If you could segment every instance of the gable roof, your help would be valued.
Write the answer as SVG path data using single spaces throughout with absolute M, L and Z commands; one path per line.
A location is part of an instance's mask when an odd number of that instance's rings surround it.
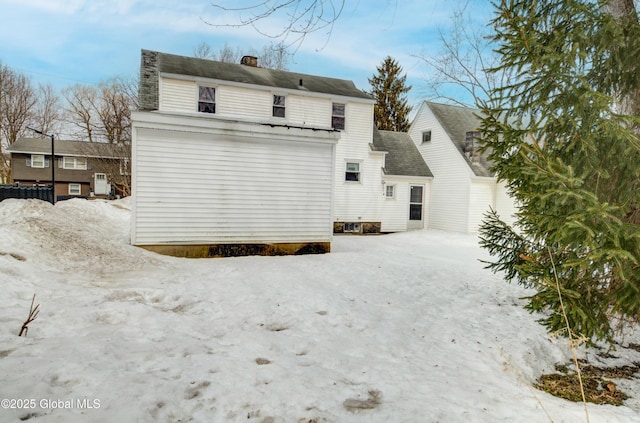
M 426 101 L 425 103 L 431 110 L 459 152 L 461 154 L 476 176 L 485 177 L 490 177 L 494 175 L 490 169 L 492 165 L 488 158 L 488 152 L 481 153 L 479 162 L 472 162 L 464 152 L 466 136 L 466 132 L 477 131 L 480 125 L 479 110 L 455 105 L 450 105 Z
M 416 146 L 408 133 L 404 132 L 382 131 L 374 128 L 373 135 L 373 149 L 376 151 L 382 151 L 387 152 L 384 171 L 385 175 L 408 176 L 433 177 L 432 173 L 425 162 Z
M 77 141 L 57 140 L 56 138 L 54 146 L 56 156 L 71 156 L 88 157 L 111 158 L 118 158 L 123 157 L 124 151 L 119 151 L 125 148 L 121 145 L 105 143 Z M 51 154 L 51 143 L 49 138 L 19 138 L 5 150 L 10 153 L 33 154 Z
M 140 110 L 158 110 L 158 101 L 157 97 L 159 74 L 162 73 L 221 80 L 237 83 L 256 85 L 295 91 L 301 91 L 369 100 L 373 101 L 372 97 L 356 87 L 353 81 L 250 66 L 176 55 L 147 50 L 142 50 L 140 82 Z

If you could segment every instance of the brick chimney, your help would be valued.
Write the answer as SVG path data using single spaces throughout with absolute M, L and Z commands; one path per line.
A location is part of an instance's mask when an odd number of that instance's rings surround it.
M 253 56 L 243 56 L 240 63 L 243 65 L 254 67 L 258 67 L 258 61 L 257 57 Z

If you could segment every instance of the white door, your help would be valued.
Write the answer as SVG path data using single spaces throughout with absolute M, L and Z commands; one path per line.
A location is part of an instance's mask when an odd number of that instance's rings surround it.
M 104 195 L 108 194 L 108 192 L 107 175 L 103 173 L 95 173 L 94 191 L 96 195 Z

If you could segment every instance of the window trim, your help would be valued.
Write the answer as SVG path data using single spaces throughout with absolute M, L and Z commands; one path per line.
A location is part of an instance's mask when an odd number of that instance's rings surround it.
M 345 183 L 356 184 L 362 184 L 362 160 L 345 160 L 344 172 L 344 179 Z M 349 171 L 347 167 L 351 164 L 355 164 L 359 166 L 357 171 Z M 348 179 L 348 174 L 356 174 L 357 176 L 356 180 Z
M 346 129 L 346 104 L 342 103 L 332 102 L 332 106 L 331 127 L 334 129 L 342 131 Z M 336 114 L 336 106 L 342 106 L 342 114 Z M 341 126 L 335 125 L 336 119 L 341 120 L 342 121 Z
M 46 166 L 46 160 L 45 155 L 39 154 L 31 154 L 30 159 L 30 167 L 35 168 L 45 168 Z M 41 161 L 41 165 L 34 165 L 34 157 L 38 157 L 42 159 Z
M 409 220 L 415 222 L 420 221 L 424 221 L 424 214 L 425 192 L 425 185 L 417 184 L 410 184 L 409 191 Z M 415 187 L 420 188 L 420 192 L 421 198 L 420 202 L 413 201 L 412 194 L 412 188 Z M 420 219 L 412 219 L 412 210 L 413 206 L 419 206 L 420 214 Z
M 273 94 L 272 101 L 272 117 L 282 119 L 286 118 L 286 110 L 287 96 L 282 94 Z M 282 98 L 283 105 L 278 104 L 276 104 L 276 100 L 280 98 Z M 282 110 L 282 116 L 280 116 L 276 114 L 276 110 Z
M 82 195 L 82 185 L 79 183 L 69 183 L 68 186 L 68 195 L 73 195 L 78 196 Z M 77 187 L 77 193 L 75 193 L 75 190 L 72 190 L 72 186 L 75 187 Z
M 395 184 L 387 184 L 389 185 L 385 185 L 385 198 L 388 199 L 395 199 L 396 189 L 396 188 Z M 389 195 L 389 189 L 391 189 L 391 195 Z
M 199 84 L 198 89 L 197 113 L 216 114 L 217 87 L 213 85 Z M 204 99 L 201 95 L 201 89 L 209 89 L 213 90 L 213 100 Z M 207 111 L 202 109 L 201 105 L 212 105 L 212 111 Z
M 431 142 L 432 138 L 432 133 L 431 129 L 426 130 L 422 131 L 422 144 L 429 143 Z M 425 138 L 429 138 L 427 139 L 425 141 Z
M 88 170 L 88 161 L 86 157 L 64 156 L 62 158 L 62 168 L 68 170 Z

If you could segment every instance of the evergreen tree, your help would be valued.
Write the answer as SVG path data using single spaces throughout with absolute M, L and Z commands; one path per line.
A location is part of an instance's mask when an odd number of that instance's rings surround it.
M 378 74 L 368 79 L 372 89 L 370 94 L 376 99 L 376 104 L 374 108 L 374 121 L 378 129 L 403 132 L 407 131 L 409 126 L 408 117 L 411 107 L 407 105 L 406 93 L 411 89 L 411 86 L 406 86 L 406 75 L 401 76 L 402 68 L 395 60 L 388 56 L 377 69 Z
M 497 70 L 513 75 L 512 84 L 492 90 L 489 100 L 479 104 L 483 115 L 482 130 L 486 148 L 495 164 L 496 175 L 506 182 L 520 206 L 515 227 L 509 227 L 494 213 L 488 214 L 481 229 L 481 243 L 495 257 L 488 267 L 495 271 L 504 271 L 506 279 L 534 289 L 526 307 L 531 311 L 544 313 L 541 323 L 549 330 L 572 337 L 581 336 L 590 341 L 597 339 L 610 341 L 617 326 L 613 322 L 637 321 L 640 315 L 640 153 L 639 78 L 640 28 L 633 0 L 590 1 L 586 0 L 502 0 L 496 4 L 495 37 L 502 60 Z

